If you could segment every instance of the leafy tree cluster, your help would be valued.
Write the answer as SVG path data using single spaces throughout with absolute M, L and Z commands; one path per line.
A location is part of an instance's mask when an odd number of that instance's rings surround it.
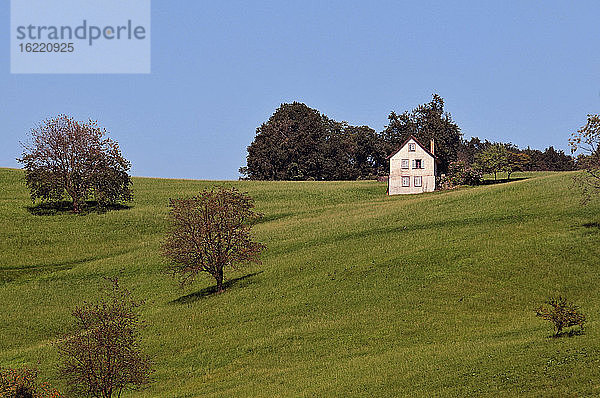
M 290 104 L 282 104 L 269 119 L 256 130 L 256 137 L 248 148 L 247 166 L 240 169 L 240 173 L 250 179 L 259 180 L 341 180 L 369 178 L 385 172 L 386 152 L 374 130 L 366 126 L 352 126 L 347 123 L 335 121 L 302 103 L 295 102 Z
M 483 178 L 482 171 L 469 165 L 463 161 L 459 160 L 450 163 L 448 173 L 439 179 L 439 185 L 443 190 L 462 185 L 479 185 Z
M 577 168 L 575 159 L 562 151 L 563 150 L 556 150 L 552 145 L 543 151 L 529 148 L 519 151 L 529 156 L 531 160 L 527 165 L 525 169 L 527 171 L 569 171 L 574 170 Z
M 431 101 L 399 114 L 393 111 L 388 115 L 388 124 L 380 133 L 367 126 L 354 126 L 333 120 L 318 111 L 298 102 L 282 104 L 267 121 L 257 128 L 254 140 L 248 148 L 247 165 L 239 169 L 244 178 L 259 180 L 343 180 L 368 179 L 387 174 L 389 165 L 386 158 L 397 149 L 412 135 L 426 146 L 434 139 L 439 173 L 444 174 L 464 168 L 490 173 L 545 170 L 555 171 L 574 170 L 577 165 L 572 157 L 551 146 L 542 151 L 529 148 L 521 149 L 510 143 L 495 143 L 475 137 L 468 140 L 463 139 L 460 127 L 456 124 L 449 113 L 444 111 L 444 99 L 435 93 Z M 455 161 L 462 161 L 461 165 L 450 166 Z M 486 164 L 485 159 L 494 162 Z
M 506 145 L 496 143 L 489 146 L 484 150 L 476 154 L 474 164 L 474 168 L 484 173 L 493 173 L 496 181 L 498 172 L 506 172 L 509 180 L 512 173 L 525 170 L 526 165 L 530 162 L 530 157 L 523 153 L 509 150 Z
M 481 139 L 477 137 L 473 137 L 468 140 L 461 140 L 458 151 L 458 159 L 470 165 L 475 165 L 478 156 L 487 151 L 492 147 L 502 146 L 509 152 L 518 156 L 516 160 L 520 160 L 520 168 L 523 171 L 566 171 L 575 170 L 576 164 L 572 156 L 567 155 L 561 150 L 556 150 L 552 145 L 543 151 L 528 147 L 525 149 L 520 149 L 512 143 L 499 143 Z
M 453 122 L 451 116 L 444 111 L 444 102 L 440 96 L 434 95 L 432 101 L 399 115 L 393 112 L 388 116 L 389 123 L 380 134 L 368 126 L 354 126 L 333 120 L 302 103 L 282 104 L 268 120 L 257 129 L 255 139 L 248 148 L 247 166 L 240 169 L 240 173 L 249 179 L 264 180 L 344 180 L 367 179 L 387 174 L 388 168 L 387 156 L 413 135 L 427 144 L 433 138 L 436 142 L 436 154 L 440 160 L 440 170 L 446 170 L 450 162 L 455 159 L 461 135 L 459 127 Z

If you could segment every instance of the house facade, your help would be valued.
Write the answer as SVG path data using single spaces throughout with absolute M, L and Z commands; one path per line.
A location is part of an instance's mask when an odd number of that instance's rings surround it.
M 397 151 L 388 157 L 390 164 L 390 171 L 388 181 L 388 195 L 405 194 L 414 194 L 434 191 L 436 187 L 437 160 L 434 150 L 434 142 L 432 139 L 429 150 L 423 146 L 415 137 L 411 136 Z

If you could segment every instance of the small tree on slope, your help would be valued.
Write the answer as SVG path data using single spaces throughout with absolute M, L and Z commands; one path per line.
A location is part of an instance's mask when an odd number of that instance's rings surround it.
M 141 323 L 136 310 L 140 303 L 133 300 L 129 291 L 120 287 L 115 278 L 108 293 L 96 304 L 85 303 L 74 310 L 72 314 L 76 320 L 76 333 L 58 343 L 59 354 L 61 358 L 60 373 L 76 396 L 91 396 L 97 398 L 109 398 L 115 395 L 120 397 L 123 390 L 148 383 L 151 370 L 150 360 L 142 353 L 139 344 L 139 331 Z
M 217 291 L 221 293 L 224 289 L 224 268 L 229 266 L 234 267 L 238 264 L 253 262 L 259 263 L 259 256 L 264 247 L 261 243 L 254 242 L 250 233 L 251 223 L 260 217 L 253 209 L 253 199 L 245 193 L 241 193 L 234 188 L 230 189 L 220 188 L 202 191 L 198 196 L 187 199 L 171 199 L 170 204 L 171 210 L 169 216 L 172 226 L 162 247 L 164 255 L 171 260 L 172 264 L 169 268 L 172 273 L 180 277 L 182 285 L 192 282 L 199 273 L 207 273 L 215 278 Z

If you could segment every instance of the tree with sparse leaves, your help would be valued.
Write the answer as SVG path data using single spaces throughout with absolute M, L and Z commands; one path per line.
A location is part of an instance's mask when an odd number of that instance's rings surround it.
M 61 361 L 60 374 L 76 396 L 91 396 L 97 398 L 109 398 L 115 395 L 119 398 L 124 390 L 141 386 L 149 383 L 152 370 L 149 358 L 142 351 L 139 345 L 141 322 L 136 309 L 142 304 L 134 300 L 128 290 L 121 287 L 115 278 L 102 299 L 94 304 L 86 303 L 75 308 L 72 314 L 76 321 L 76 332 L 57 344 Z
M 560 335 L 565 327 L 579 326 L 580 330 L 583 331 L 586 320 L 586 316 L 579 310 L 579 307 L 568 301 L 564 298 L 559 296 L 558 298 L 552 298 L 546 301 L 544 305 L 539 307 L 536 311 L 537 316 L 554 324 L 555 336 Z
M 22 163 L 25 171 L 26 181 L 32 200 L 41 199 L 45 201 L 59 201 L 68 196 L 72 200 L 74 213 L 79 213 L 86 200 L 92 197 L 100 205 L 111 204 L 120 201 L 128 201 L 132 200 L 131 179 L 128 173 L 131 165 L 122 155 L 118 145 L 115 141 L 105 137 L 106 131 L 94 121 L 82 122 L 65 115 L 59 116 L 42 121 L 39 126 L 31 130 L 30 142 L 22 144 L 24 149 L 21 158 L 16 159 Z
M 208 273 L 215 279 L 217 292 L 224 292 L 224 268 L 252 262 L 259 263 L 259 256 L 265 245 L 254 241 L 251 232 L 252 223 L 259 219 L 260 215 L 254 212 L 254 201 L 248 194 L 240 192 L 234 188 L 229 189 L 221 188 L 206 189 L 195 197 L 184 199 L 170 199 L 170 216 L 171 228 L 162 246 L 163 254 L 171 260 L 170 271 L 180 277 L 181 285 L 193 282 L 200 273 Z
M 580 168 L 586 169 L 585 176 L 576 176 L 575 181 L 580 185 L 584 192 L 584 201 L 588 200 L 594 195 L 600 194 L 600 115 L 588 115 L 587 124 L 571 135 L 569 142 L 572 153 L 581 150 L 583 155 L 577 158 Z

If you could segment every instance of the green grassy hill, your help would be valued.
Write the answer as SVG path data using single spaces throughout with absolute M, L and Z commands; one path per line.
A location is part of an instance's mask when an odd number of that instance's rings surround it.
M 26 208 L 31 205 L 21 171 L 1 169 L 0 178 L 0 366 L 38 365 L 45 380 L 55 378 L 56 351 L 51 342 L 71 328 L 70 310 L 77 304 L 97 297 L 101 276 L 116 276 L 139 297 L 148 300 L 142 310 L 149 327 L 144 330 L 144 345 L 155 361 L 155 381 L 149 388 L 127 395 L 143 397 L 402 396 L 600 396 L 600 248 L 600 206 L 596 203 L 583 208 L 571 186 L 571 173 L 547 173 L 511 183 L 414 196 L 385 196 L 385 184 L 373 182 L 216 182 L 135 178 L 135 201 L 131 209 L 82 216 L 67 214 L 48 216 L 32 215 Z M 255 229 L 257 237 L 268 246 L 261 264 L 227 274 L 232 283 L 227 292 L 218 296 L 202 294 L 214 282 L 208 277 L 182 290 L 163 272 L 166 262 L 158 253 L 165 232 L 168 197 L 189 196 L 213 184 L 233 185 L 251 194 L 265 218 Z M 585 335 L 550 339 L 551 325 L 535 317 L 534 309 L 549 296 L 561 293 L 581 306 L 589 320 Z

